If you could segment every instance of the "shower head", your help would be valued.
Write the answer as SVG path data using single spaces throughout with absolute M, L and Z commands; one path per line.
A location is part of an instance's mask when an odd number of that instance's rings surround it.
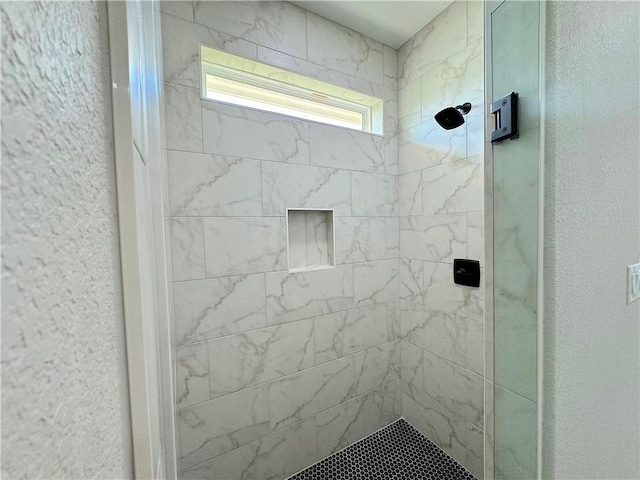
M 471 104 L 467 102 L 462 105 L 459 105 L 455 107 L 449 107 L 444 109 L 437 113 L 434 117 L 438 124 L 446 130 L 450 130 L 458 127 L 464 124 L 464 120 L 463 115 L 466 115 L 471 109 Z

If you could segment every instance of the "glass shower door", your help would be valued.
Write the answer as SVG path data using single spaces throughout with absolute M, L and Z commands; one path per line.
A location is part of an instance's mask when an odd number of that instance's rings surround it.
M 491 144 L 491 132 L 495 129 L 494 118 L 490 117 L 487 129 L 487 206 L 488 258 L 490 287 L 487 299 L 487 378 L 487 477 L 499 479 L 533 479 L 537 477 L 538 391 L 538 336 L 539 261 L 541 150 L 540 122 L 541 78 L 540 43 L 541 33 L 541 2 L 508 0 L 503 2 L 488 2 L 486 12 L 487 42 L 487 105 L 513 92 L 518 93 L 517 136 Z M 503 123 L 507 117 L 501 112 Z

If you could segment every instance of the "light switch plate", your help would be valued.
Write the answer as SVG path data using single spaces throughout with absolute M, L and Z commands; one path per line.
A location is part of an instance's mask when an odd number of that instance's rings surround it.
M 628 266 L 627 269 L 627 304 L 629 304 L 636 300 L 640 299 L 640 263 Z

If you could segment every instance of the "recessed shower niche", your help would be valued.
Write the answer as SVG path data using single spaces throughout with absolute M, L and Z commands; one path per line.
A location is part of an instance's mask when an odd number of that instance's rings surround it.
M 288 263 L 289 271 L 305 271 L 331 268 L 335 267 L 335 245 L 334 240 L 335 236 L 333 219 L 334 213 L 332 209 L 287 209 L 287 229 Z

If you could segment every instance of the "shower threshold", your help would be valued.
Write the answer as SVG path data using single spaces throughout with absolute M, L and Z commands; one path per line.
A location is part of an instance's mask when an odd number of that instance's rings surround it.
M 332 455 L 291 476 L 288 480 L 358 480 L 367 479 L 394 480 L 425 480 L 429 479 L 456 480 L 476 480 L 474 476 L 421 433 L 402 418 L 399 420 Z

